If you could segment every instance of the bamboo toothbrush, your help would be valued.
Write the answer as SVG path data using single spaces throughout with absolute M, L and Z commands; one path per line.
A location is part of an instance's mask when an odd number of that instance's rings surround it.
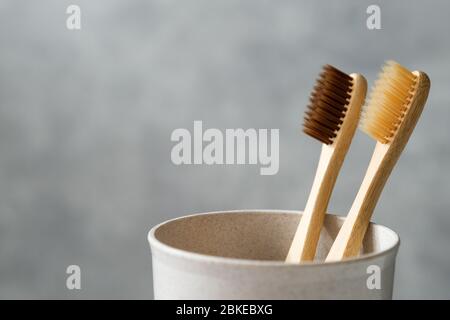
M 431 82 L 425 73 L 418 71 L 411 72 L 394 61 L 388 61 L 383 68 L 374 86 L 368 104 L 364 107 L 360 126 L 362 130 L 377 141 L 375 149 L 362 184 L 347 217 L 336 238 L 325 261 L 335 261 L 354 256 L 359 253 L 366 230 L 377 202 L 384 186 L 389 176 L 408 140 L 420 116 L 428 96 Z
M 364 77 L 358 74 L 348 75 L 330 65 L 326 65 L 319 77 L 311 95 L 309 109 L 306 113 L 303 130 L 307 134 L 323 143 L 322 149 L 318 166 L 311 191 L 304 211 L 286 259 L 287 263 L 298 263 L 302 261 L 310 261 L 314 259 L 316 249 L 329 200 L 337 177 L 356 129 L 360 114 L 361 107 L 364 103 L 367 87 L 367 83 Z

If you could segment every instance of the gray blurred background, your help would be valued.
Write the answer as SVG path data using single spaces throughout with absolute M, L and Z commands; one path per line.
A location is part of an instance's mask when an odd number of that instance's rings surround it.
M 426 71 L 432 79 L 432 88 L 427 106 L 411 140 L 389 181 L 374 215 L 374 220 L 397 230 L 402 240 L 396 275 L 395 298 L 450 298 L 450 40 L 450 1 L 294 1 L 228 0 L 152 1 L 48 0 L 34 1 L 0 0 L 0 298 L 144 298 L 152 298 L 151 256 L 145 237 L 150 227 L 161 221 L 190 213 L 226 209 L 258 208 L 303 209 L 311 185 L 320 149 L 316 142 L 300 133 L 301 119 L 312 86 L 322 65 L 329 62 L 349 73 L 356 71 L 363 73 L 372 84 L 384 59 L 395 59 L 407 67 Z M 203 120 L 204 128 L 280 128 L 280 170 L 276 176 L 259 176 L 259 166 L 174 166 L 170 159 L 172 131 L 177 128 L 192 129 L 194 120 Z M 374 142 L 358 131 L 330 203 L 330 211 L 346 214 L 363 176 Z M 383 30 L 370 31 L 366 27 L 366 7 L 374 3 L 381 5 Z M 79 4 L 82 12 L 82 30 L 73 32 L 66 29 L 66 9 L 69 4 Z M 66 290 L 66 266 L 79 264 L 82 274 L 82 290 Z

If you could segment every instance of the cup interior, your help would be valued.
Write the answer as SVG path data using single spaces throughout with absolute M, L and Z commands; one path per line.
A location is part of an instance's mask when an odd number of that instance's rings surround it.
M 230 211 L 202 214 L 198 214 L 175 219 L 161 224 L 152 229 L 149 236 L 150 242 L 155 241 L 176 249 L 205 255 L 239 259 L 277 261 L 284 261 L 297 226 L 301 217 L 301 212 L 287 211 Z M 371 223 L 366 234 L 360 255 L 367 255 L 380 253 L 391 249 L 397 245 L 399 241 L 397 234 L 386 227 Z M 320 262 L 324 260 L 344 220 L 343 218 L 335 215 L 327 214 L 324 222 L 316 254 L 315 260 Z

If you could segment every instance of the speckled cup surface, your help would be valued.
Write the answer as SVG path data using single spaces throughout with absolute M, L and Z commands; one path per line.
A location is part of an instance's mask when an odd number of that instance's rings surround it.
M 156 299 L 392 299 L 395 260 L 399 245 L 399 237 L 395 232 L 381 225 L 371 224 L 366 234 L 361 256 L 340 262 L 324 263 L 323 261 L 343 221 L 343 217 L 327 214 L 321 234 L 315 261 L 303 264 L 287 264 L 283 261 L 287 253 L 301 215 L 300 211 L 262 210 L 241 210 L 239 211 L 213 212 L 186 216 L 161 223 L 150 230 L 148 237 L 152 253 L 154 295 Z

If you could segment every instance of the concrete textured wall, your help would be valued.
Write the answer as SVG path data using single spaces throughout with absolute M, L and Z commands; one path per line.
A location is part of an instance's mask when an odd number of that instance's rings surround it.
M 311 183 L 320 149 L 316 142 L 300 133 L 301 119 L 312 85 L 322 64 L 331 63 L 348 72 L 362 72 L 372 84 L 384 59 L 395 59 L 411 69 L 422 69 L 431 76 L 432 87 L 427 107 L 406 150 L 387 184 L 373 219 L 398 231 L 402 240 L 397 266 L 395 298 L 450 298 L 450 93 L 449 1 L 377 1 L 382 10 L 382 30 L 370 31 L 365 27 L 366 9 L 373 1 L 288 1 L 196 0 L 184 1 L 50 0 L 34 1 L 0 0 L 0 298 L 152 298 L 151 260 L 146 235 L 150 227 L 161 221 L 193 212 L 246 208 L 303 209 Z M 174 166 L 170 160 L 170 133 L 177 128 L 192 128 L 194 120 L 202 120 L 206 128 L 280 128 L 280 172 L 273 176 L 260 176 L 257 166 Z M 330 205 L 330 212 L 346 213 L 360 183 L 374 143 L 360 131 L 353 142 Z M 66 7 L 73 3 L 80 5 L 82 12 L 82 30 L 69 32 L 65 27 Z M 82 272 L 82 291 L 67 291 L 65 268 L 72 263 L 80 265 Z

